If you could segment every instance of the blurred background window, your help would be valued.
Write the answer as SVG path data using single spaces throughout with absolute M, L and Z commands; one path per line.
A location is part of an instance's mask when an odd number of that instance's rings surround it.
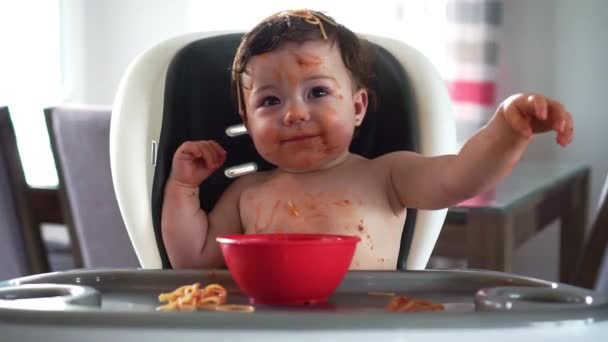
M 15 129 L 21 158 L 27 182 L 33 186 L 44 187 L 57 185 L 57 176 L 49 144 L 48 135 L 42 109 L 47 106 L 63 102 L 64 86 L 62 75 L 61 53 L 62 43 L 60 37 L 60 1 L 19 0 L 21 1 L 0 1 L 0 105 L 8 105 Z

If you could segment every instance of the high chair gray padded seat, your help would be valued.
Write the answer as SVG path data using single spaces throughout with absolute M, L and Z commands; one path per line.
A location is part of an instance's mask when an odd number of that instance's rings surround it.
M 111 177 L 109 154 L 109 137 L 111 112 L 109 108 L 95 107 L 74 107 L 64 106 L 44 109 L 52 148 L 58 171 L 60 186 L 60 195 L 68 227 L 71 232 L 72 241 L 76 241 L 75 246 L 81 257 L 80 266 L 87 268 L 97 268 L 101 267 L 114 268 L 139 267 L 139 263 L 131 244 L 117 204 Z
M 173 154 L 180 144 L 187 140 L 214 139 L 228 151 L 225 168 L 254 161 L 262 171 L 272 167 L 258 155 L 249 136 L 228 137 L 225 132 L 227 127 L 240 124 L 241 120 L 231 97 L 230 84 L 230 67 L 242 33 L 197 33 L 178 37 L 162 42 L 143 53 L 134 60 L 123 77 L 113 107 L 110 147 L 113 179 L 119 205 L 133 244 L 143 267 L 155 268 L 170 267 L 162 241 L 160 221 L 164 186 L 170 171 Z M 377 107 L 370 109 L 351 146 L 351 151 L 370 158 L 396 150 L 411 150 L 430 155 L 455 152 L 455 134 L 450 100 L 442 80 L 430 64 L 420 53 L 403 43 L 380 37 L 366 36 L 372 43 L 375 54 L 373 89 L 378 98 Z M 419 269 L 425 267 L 445 217 L 445 210 L 431 211 L 408 210 L 408 215 L 403 232 L 398 269 Z M 220 172 L 216 172 L 201 185 L 201 208 L 210 210 L 223 191 L 233 181 Z

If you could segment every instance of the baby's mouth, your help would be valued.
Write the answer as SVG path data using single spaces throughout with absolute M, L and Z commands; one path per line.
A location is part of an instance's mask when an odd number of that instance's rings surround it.
M 319 137 L 319 135 L 310 135 L 306 134 L 308 135 L 297 135 L 282 139 L 281 142 L 282 143 L 293 143 L 302 142 L 313 139 L 317 137 Z

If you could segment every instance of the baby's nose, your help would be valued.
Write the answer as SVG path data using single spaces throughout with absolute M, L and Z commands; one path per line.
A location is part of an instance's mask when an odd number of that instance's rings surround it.
M 310 116 L 308 112 L 305 108 L 301 108 L 300 106 L 290 106 L 284 116 L 283 122 L 287 125 L 291 125 L 300 122 L 308 121 L 310 118 Z

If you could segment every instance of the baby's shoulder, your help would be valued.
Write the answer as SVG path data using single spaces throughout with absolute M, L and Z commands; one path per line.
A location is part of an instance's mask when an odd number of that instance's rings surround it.
M 382 182 L 386 175 L 387 164 L 382 157 L 368 158 L 359 155 L 353 154 L 352 155 L 349 161 L 342 171 L 344 179 L 349 179 L 354 177 L 359 182 Z
M 401 161 L 406 160 L 417 155 L 415 152 L 405 151 L 396 151 L 380 155 L 374 158 L 367 158 L 357 155 L 353 154 L 353 163 L 351 163 L 351 168 L 365 172 L 373 171 L 376 172 L 390 169 L 392 165 L 395 161 Z
M 238 192 L 240 193 L 248 189 L 259 185 L 263 183 L 269 179 L 270 175 L 270 171 L 259 171 L 239 177 L 232 182 L 228 188 L 232 191 Z
M 418 153 L 410 151 L 393 151 L 395 152 L 390 152 L 379 156 L 373 159 L 372 162 L 374 166 L 373 167 L 384 169 L 390 169 L 395 162 L 404 163 L 412 162 L 421 156 Z

